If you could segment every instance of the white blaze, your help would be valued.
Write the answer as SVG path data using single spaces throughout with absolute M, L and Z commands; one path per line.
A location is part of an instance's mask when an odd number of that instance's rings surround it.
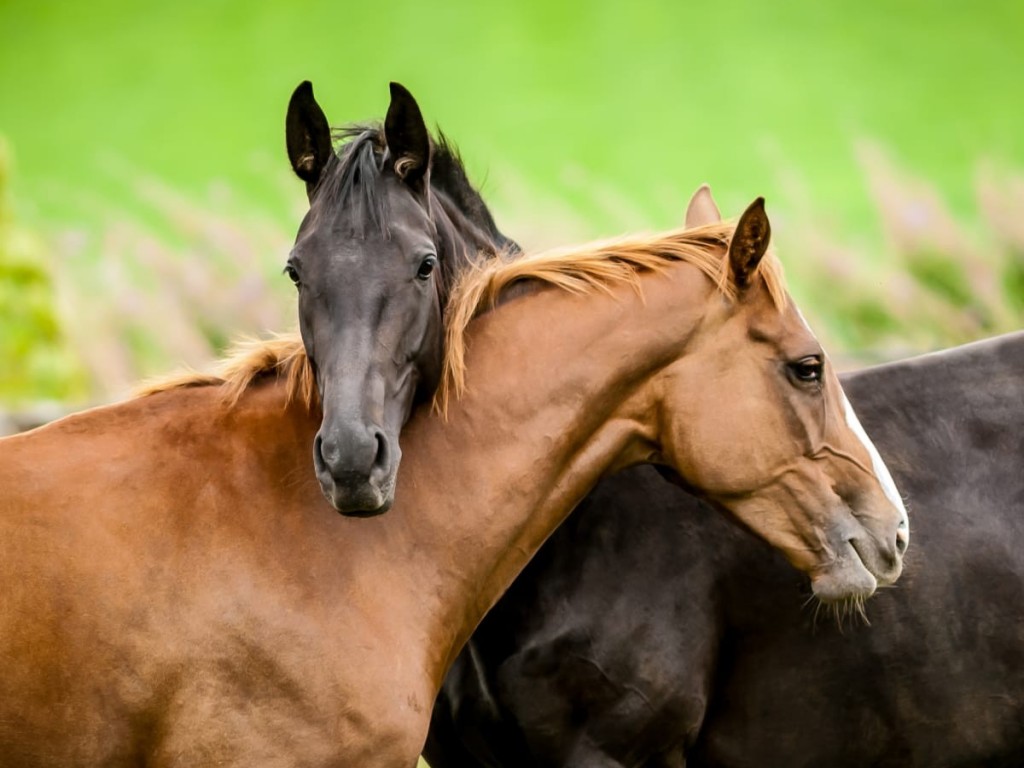
M 901 512 L 902 522 L 901 526 L 909 532 L 909 524 L 907 512 L 901 497 L 890 473 L 872 442 L 865 431 L 844 393 L 842 394 L 844 409 L 848 425 L 861 441 L 871 457 L 873 469 L 887 498 Z
M 840 389 L 847 424 L 860 440 L 870 455 L 874 472 L 879 481 L 885 495 L 890 501 L 901 513 L 901 529 L 909 536 L 909 521 L 907 512 L 901 496 L 891 475 L 880 455 L 861 424 L 844 392 Z M 797 314 L 807 330 L 813 335 L 809 325 L 799 307 L 795 307 Z

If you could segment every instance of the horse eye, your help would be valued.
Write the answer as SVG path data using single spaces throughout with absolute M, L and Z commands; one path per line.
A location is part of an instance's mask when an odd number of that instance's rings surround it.
M 300 279 L 298 271 L 290 263 L 284 267 L 284 272 L 297 287 L 300 283 Z
M 808 383 L 816 383 L 821 381 L 823 372 L 823 363 L 820 357 L 814 356 L 808 356 L 797 361 L 790 363 L 789 367 L 794 377 L 801 382 Z
M 437 258 L 431 255 L 424 258 L 420 264 L 417 274 L 417 278 L 421 280 L 427 280 L 434 270 L 437 265 Z

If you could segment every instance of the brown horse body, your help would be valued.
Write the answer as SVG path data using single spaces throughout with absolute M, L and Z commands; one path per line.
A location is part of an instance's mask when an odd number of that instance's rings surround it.
M 793 307 L 775 303 L 755 265 L 731 299 L 693 265 L 653 256 L 628 270 L 643 287 L 642 295 L 626 280 L 605 280 L 609 296 L 578 296 L 552 289 L 536 290 L 473 322 L 465 394 L 451 405 L 447 420 L 420 408 L 404 432 L 405 453 L 395 505 L 386 515 L 364 520 L 341 517 L 327 504 L 308 465 L 308 448 L 320 422 L 280 379 L 265 375 L 229 404 L 218 386 L 180 388 L 81 414 L 0 443 L 0 748 L 4 766 L 411 766 L 422 747 L 435 695 L 448 666 L 477 623 L 548 535 L 604 473 L 650 459 L 664 463 L 774 544 L 832 595 L 839 584 L 862 596 L 865 580 L 889 583 L 899 574 L 903 512 L 888 502 L 866 447 L 843 417 L 843 396 L 827 364 L 818 390 L 789 386 L 772 354 L 801 359 L 815 343 Z M 668 239 L 651 243 L 651 253 L 673 246 Z

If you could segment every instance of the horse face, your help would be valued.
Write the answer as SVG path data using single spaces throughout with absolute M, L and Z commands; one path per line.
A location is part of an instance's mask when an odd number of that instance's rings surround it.
M 313 99 L 311 88 L 304 83 L 293 96 L 288 119 L 288 148 L 296 174 L 307 181 L 311 207 L 301 225 L 286 270 L 298 287 L 300 331 L 314 369 L 324 418 L 314 441 L 314 465 L 324 496 L 342 514 L 364 516 L 383 513 L 391 507 L 400 457 L 399 432 L 410 415 L 417 391 L 430 392 L 436 384 L 442 353 L 442 319 L 439 288 L 440 260 L 437 230 L 430 216 L 429 179 L 430 141 L 417 106 L 402 86 L 392 85 L 392 102 L 385 124 L 386 148 L 366 141 L 350 145 L 349 152 L 363 152 L 365 157 L 335 158 L 326 121 Z
M 910 533 L 905 508 L 887 469 L 854 415 L 827 357 L 789 296 L 780 310 L 757 266 L 770 238 L 767 218 L 759 200 L 742 217 L 730 246 L 731 273 L 739 295 L 736 301 L 719 301 L 706 318 L 692 352 L 667 370 L 669 399 L 674 422 L 667 427 L 664 450 L 685 481 L 737 516 L 742 522 L 785 554 L 792 564 L 810 575 L 815 595 L 827 601 L 870 597 L 878 584 L 891 584 L 899 575 Z

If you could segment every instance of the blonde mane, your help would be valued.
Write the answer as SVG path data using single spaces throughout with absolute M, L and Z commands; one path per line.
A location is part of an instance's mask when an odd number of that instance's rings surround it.
M 661 234 L 632 236 L 564 249 L 557 249 L 512 260 L 495 259 L 471 269 L 463 275 L 453 288 L 446 310 L 446 350 L 442 377 L 435 401 L 435 408 L 445 413 L 450 395 L 461 396 L 465 386 L 466 329 L 472 319 L 494 307 L 509 286 L 526 281 L 537 282 L 576 294 L 590 293 L 597 290 L 610 293 L 612 285 L 625 283 L 640 291 L 640 272 L 660 271 L 673 262 L 685 262 L 700 269 L 713 281 L 719 291 L 731 300 L 737 299 L 737 286 L 731 281 L 727 255 L 730 240 L 735 229 L 735 222 L 718 222 L 703 227 L 676 230 Z M 782 309 L 786 304 L 786 289 L 781 265 L 770 248 L 755 272 L 761 275 L 776 307 Z
M 299 401 L 311 410 L 317 405 L 318 397 L 313 371 L 298 333 L 276 335 L 268 339 L 246 340 L 237 342 L 211 373 L 187 370 L 143 383 L 134 393 L 136 397 L 143 397 L 175 389 L 205 386 L 221 386 L 226 404 L 233 406 L 245 391 L 257 381 L 272 375 L 286 379 L 288 402 Z
M 443 373 L 434 404 L 443 413 L 451 395 L 460 396 L 465 388 L 466 330 L 472 319 L 494 307 L 509 287 L 527 281 L 553 286 L 577 295 L 599 291 L 610 293 L 613 285 L 624 283 L 640 291 L 639 273 L 662 270 L 671 262 L 686 262 L 706 273 L 723 295 L 735 300 L 738 289 L 730 279 L 727 252 L 735 224 L 730 222 L 648 236 L 635 236 L 593 243 L 586 246 L 554 250 L 518 258 L 498 257 L 468 270 L 455 285 L 447 306 L 445 323 L 446 345 Z M 188 370 L 144 383 L 134 392 L 138 398 L 176 389 L 204 386 L 222 386 L 225 401 L 233 406 L 247 389 L 268 376 L 286 379 L 288 402 L 299 401 L 311 410 L 319 404 L 314 374 L 298 333 L 278 335 L 266 340 L 250 340 L 237 343 L 210 373 Z M 782 309 L 786 303 L 785 285 L 781 266 L 771 249 L 757 267 L 776 306 Z

